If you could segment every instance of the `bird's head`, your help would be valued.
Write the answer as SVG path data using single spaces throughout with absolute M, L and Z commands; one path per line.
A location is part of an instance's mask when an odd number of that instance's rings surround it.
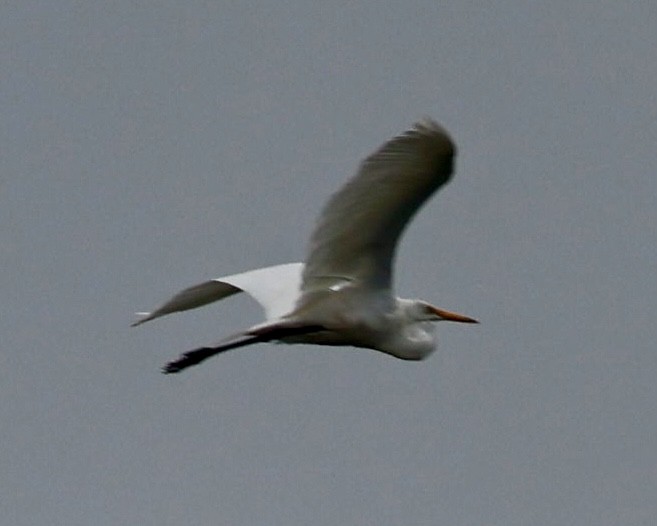
M 430 322 L 443 321 L 452 321 L 464 323 L 479 323 L 474 319 L 463 315 L 440 309 L 424 301 L 419 300 L 397 299 L 397 309 L 396 320 L 398 324 L 392 335 L 376 348 L 401 359 L 410 360 L 422 360 L 434 351 L 437 343 L 434 334 L 434 325 Z

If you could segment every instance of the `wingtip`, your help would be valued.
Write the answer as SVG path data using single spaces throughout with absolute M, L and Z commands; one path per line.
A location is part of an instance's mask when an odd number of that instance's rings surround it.
M 448 137 L 450 136 L 445 127 L 440 124 L 434 119 L 427 115 L 424 115 L 414 123 L 413 128 L 420 132 L 439 133 L 444 135 Z
M 434 119 L 427 115 L 423 115 L 414 123 L 414 127 L 419 128 L 442 128 Z
M 420 134 L 439 136 L 442 138 L 443 148 L 447 153 L 454 155 L 456 152 L 456 146 L 449 132 L 435 120 L 427 115 L 425 115 L 413 124 L 413 131 Z
M 140 318 L 131 323 L 130 327 L 135 327 L 140 325 L 150 320 L 152 317 L 150 312 L 138 312 L 134 314 Z

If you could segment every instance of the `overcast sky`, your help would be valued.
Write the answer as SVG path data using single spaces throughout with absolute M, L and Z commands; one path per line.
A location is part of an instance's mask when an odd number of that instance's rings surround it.
M 0 216 L 0 504 L 3 523 L 14 526 L 212 525 L 655 525 L 657 518 L 657 273 L 657 3 L 650 1 L 485 2 L 418 0 L 398 2 L 24 1 L 4 2 L 0 14 L 1 103 Z M 448 128 L 459 148 L 456 177 L 417 216 L 399 248 L 396 292 L 479 318 L 481 326 L 439 325 L 440 349 L 425 361 L 414 364 L 360 349 L 262 345 L 222 355 L 178 376 L 161 376 L 159 366 L 183 351 L 212 342 L 260 319 L 256 303 L 241 297 L 130 329 L 134 311 L 147 310 L 183 287 L 208 279 L 270 264 L 301 260 L 319 206 L 352 174 L 361 158 L 426 114 Z

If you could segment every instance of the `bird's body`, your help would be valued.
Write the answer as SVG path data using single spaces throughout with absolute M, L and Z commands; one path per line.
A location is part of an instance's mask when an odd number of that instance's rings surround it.
M 146 313 L 135 325 L 170 313 L 194 308 L 243 291 L 251 295 L 264 307 L 267 320 L 213 346 L 189 351 L 163 368 L 165 373 L 177 372 L 222 351 L 266 341 L 370 348 L 407 360 L 421 360 L 435 349 L 435 340 L 432 322 L 442 320 L 475 323 L 471 318 L 439 309 L 423 301 L 397 298 L 392 294 L 393 261 L 398 240 L 409 220 L 422 204 L 451 177 L 455 147 L 447 133 L 433 121 L 425 120 L 417 124 L 409 131 L 389 141 L 362 162 L 358 174 L 330 199 L 321 214 L 310 240 L 305 264 L 295 263 L 269 267 L 206 282 L 184 290 L 151 313 Z

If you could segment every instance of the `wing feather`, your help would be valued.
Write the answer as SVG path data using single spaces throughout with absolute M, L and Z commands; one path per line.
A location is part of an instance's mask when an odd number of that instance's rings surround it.
M 196 308 L 228 297 L 241 292 L 245 292 L 254 298 L 264 309 L 267 321 L 277 318 L 292 310 L 299 295 L 299 290 L 303 263 L 290 263 L 255 270 L 211 280 L 182 290 L 152 312 L 148 313 L 139 313 L 142 317 L 131 325 L 136 326 L 156 318 L 172 313 Z
M 456 148 L 446 131 L 434 121 L 426 119 L 415 124 L 412 129 L 390 140 L 362 162 L 356 175 L 346 185 L 330 198 L 319 218 L 309 243 L 307 260 L 303 275 L 302 290 L 304 294 L 315 290 L 324 289 L 332 283 L 351 282 L 359 286 L 391 290 L 393 258 L 399 238 L 410 219 L 430 196 L 451 178 Z

